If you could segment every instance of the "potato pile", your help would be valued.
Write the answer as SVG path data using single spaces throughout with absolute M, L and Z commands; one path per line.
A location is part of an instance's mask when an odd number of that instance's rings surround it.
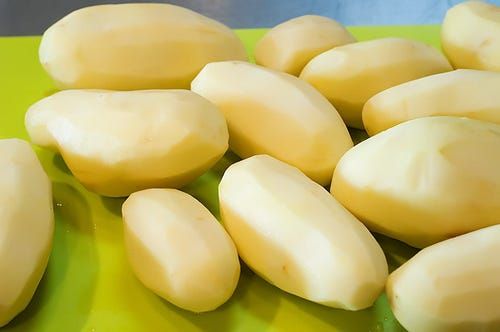
M 268 31 L 255 48 L 256 65 L 249 63 L 242 43 L 228 27 L 192 11 L 168 4 L 128 4 L 87 7 L 70 14 L 45 31 L 40 48 L 40 62 L 62 90 L 36 103 L 26 113 L 25 126 L 33 143 L 59 152 L 75 177 L 88 189 L 104 196 L 128 197 L 122 207 L 126 251 L 134 274 L 146 287 L 177 306 L 195 312 L 212 311 L 227 301 L 236 289 L 241 269 L 238 257 L 259 276 L 284 291 L 326 306 L 354 311 L 370 307 L 385 288 L 395 316 L 408 331 L 500 331 L 500 97 L 500 8 L 473 0 L 450 8 L 442 27 L 443 53 L 423 43 L 400 38 L 388 38 L 359 42 L 337 22 L 325 17 L 310 15 L 289 20 Z M 0 326 L 6 324 L 29 303 L 47 263 L 53 228 L 50 183 L 26 142 L 0 140 L 0 166 L 0 276 L 9 271 L 9 278 L 0 278 Z M 227 168 L 219 184 L 221 223 L 198 200 L 179 190 L 215 165 L 229 148 L 243 159 Z M 423 250 L 390 275 L 384 253 L 370 231 L 384 234 Z M 363 129 L 372 137 L 354 147 L 347 127 Z M 27 244 L 24 265 L 14 264 L 12 251 Z M 21 195 L 30 197 L 32 208 L 27 211 L 12 203 Z

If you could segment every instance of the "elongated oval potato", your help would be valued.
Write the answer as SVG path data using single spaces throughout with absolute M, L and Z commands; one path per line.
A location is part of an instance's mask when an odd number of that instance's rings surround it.
M 353 144 L 346 127 L 336 111 L 323 96 L 308 84 L 293 76 L 244 62 L 221 62 L 208 64 L 192 82 L 192 90 L 216 104 L 224 114 L 229 128 L 231 149 L 243 159 L 258 154 L 267 154 L 286 162 L 298 168 L 315 181 L 323 185 L 328 184 L 331 179 L 335 166 L 340 158 Z
M 370 98 L 364 106 L 362 115 L 364 126 L 369 135 L 374 135 L 398 124 L 413 119 L 428 116 L 454 116 L 467 117 L 500 124 L 500 73 L 474 70 L 457 70 L 449 72 L 433 75 L 399 85 L 385 90 Z
M 89 189 L 105 196 L 125 196 L 142 189 L 154 187 L 180 187 L 190 182 L 210 168 L 224 154 L 228 146 L 228 131 L 223 115 L 215 106 L 205 99 L 188 90 L 150 90 L 126 92 L 118 92 L 98 90 L 68 90 L 57 93 L 38 102 L 30 108 L 26 115 L 26 128 L 33 142 L 41 146 L 57 148 L 74 176 Z
M 400 38 L 385 38 L 341 46 L 325 52 L 312 59 L 302 71 L 300 78 L 310 83 L 322 93 L 336 108 L 348 126 L 363 129 L 362 116 L 362 109 L 365 102 L 374 95 L 393 86 L 422 77 L 451 70 L 452 68 L 444 56 L 438 51 L 432 47 L 419 42 Z
M 93 6 L 77 10 L 57 22 L 44 33 L 39 50 L 40 61 L 46 70 L 60 88 L 90 88 L 124 90 L 152 89 L 157 88 L 188 88 L 191 81 L 205 64 L 215 61 L 230 60 L 246 60 L 247 56 L 243 44 L 231 30 L 223 24 L 185 8 L 167 4 L 133 4 L 126 4 Z
M 426 117 L 405 122 L 372 137 L 356 146 L 345 154 L 337 166 L 333 177 L 331 189 L 334 196 L 373 231 L 398 239 L 416 247 L 424 247 L 454 236 L 499 223 L 500 207 L 500 125 L 471 119 L 454 117 Z
M 371 306 L 384 287 L 387 275 L 387 264 L 382 250 L 365 226 L 344 208 L 322 187 L 308 178 L 297 169 L 269 156 L 258 155 L 234 164 L 227 169 L 220 183 L 219 190 L 220 207 L 223 223 L 236 244 L 240 256 L 251 269 L 274 285 L 285 291 L 306 299 L 328 306 L 352 310 L 358 310 Z
M 452 64 L 456 68 L 466 68 L 496 71 L 500 71 L 500 7 L 495 5 L 480 1 L 466 1 L 455 6 L 448 10 L 442 25 L 441 34 L 441 41 L 443 50 Z
M 125 243 L 129 261 L 135 274 L 144 285 L 160 296 L 179 307 L 195 312 L 202 312 L 214 310 L 228 300 L 233 293 L 239 280 L 240 268 L 238 256 L 234 243 L 217 220 L 203 205 L 190 195 L 176 189 L 149 189 L 134 193 L 126 200 L 122 207 L 125 230 Z
M 54 220 L 52 202 L 51 184 L 35 154 L 27 142 L 16 139 L 5 139 L 0 141 L 0 328 L 8 323 L 28 305 L 32 298 L 46 268 L 51 250 L 54 228 Z
M 390 275 L 387 285 L 387 293 L 393 312 L 400 323 L 409 331 L 418 332 L 461 331 L 465 332 L 474 331 L 494 332 L 500 330 L 500 225 L 495 225 L 444 241 L 424 249 Z
M 276 26 L 267 32 L 262 39 L 259 40 L 255 48 L 255 59 L 257 64 L 294 75 L 298 76 L 306 64 L 314 57 L 323 52 L 335 47 L 355 42 L 356 40 L 341 24 L 334 20 L 326 17 L 315 15 L 306 15 L 291 19 Z

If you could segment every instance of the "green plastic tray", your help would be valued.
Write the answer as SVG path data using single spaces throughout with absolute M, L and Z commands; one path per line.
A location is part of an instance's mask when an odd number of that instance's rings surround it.
M 405 331 L 394 318 L 383 294 L 372 308 L 357 312 L 351 312 L 324 307 L 288 294 L 265 282 L 243 266 L 241 278 L 237 290 L 229 302 L 212 313 L 194 314 L 177 308 L 158 297 L 139 283 L 128 266 L 123 247 L 120 211 L 123 200 L 103 198 L 84 189 L 71 175 L 61 158 L 50 152 L 36 149 L 43 165 L 53 182 L 56 226 L 53 250 L 47 270 L 32 301 L 26 310 L 0 331 L 70 332 L 75 331 L 184 331 Z M 31 104 L 55 91 L 53 84 L 38 63 L 38 47 L 41 37 L 0 37 L 0 138 L 18 137 L 28 139 L 23 125 L 25 112 Z M 360 40 L 391 36 L 409 37 L 439 47 L 439 26 L 374 26 L 370 27 L 353 27 L 349 30 Z M 217 184 L 225 168 L 238 159 L 229 152 L 213 169 L 184 189 L 196 197 L 218 217 Z M 416 250 L 394 240 L 377 236 L 386 253 L 391 270 L 412 256 Z M 237 30 L 251 54 L 255 42 L 265 33 L 264 29 Z M 363 133 L 352 131 L 356 141 L 363 138 Z

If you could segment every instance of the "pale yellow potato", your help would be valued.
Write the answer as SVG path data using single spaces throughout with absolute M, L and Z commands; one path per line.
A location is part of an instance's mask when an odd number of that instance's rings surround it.
M 255 59 L 257 64 L 294 75 L 298 76 L 306 64 L 313 58 L 323 52 L 335 47 L 355 42 L 356 40 L 341 24 L 334 20 L 326 17 L 315 15 L 306 15 L 291 19 L 276 26 L 268 31 L 263 38 L 258 41 L 255 48 Z
M 427 117 L 412 120 L 398 125 L 372 137 L 356 146 L 344 155 L 337 166 L 333 177 L 331 189 L 333 194 L 342 204 L 367 225 L 369 229 L 403 241 L 415 247 L 424 247 L 454 236 L 499 223 L 500 207 L 500 125 L 466 118 L 452 117 Z
M 389 276 L 387 287 L 388 298 L 396 318 L 407 330 L 412 332 L 473 331 L 493 332 L 500 331 L 500 261 L 499 257 L 500 249 L 500 225 L 496 225 L 444 241 L 424 249 Z
M 296 168 L 266 155 L 257 155 L 234 164 L 227 169 L 220 183 L 219 190 L 220 207 L 223 224 L 233 239 L 241 257 L 250 268 L 267 281 L 285 291 L 298 296 L 327 306 L 352 310 L 358 310 L 371 306 L 384 288 L 388 272 L 388 268 L 383 251 L 365 226 L 343 207 L 322 187 L 308 178 Z
M 134 193 L 125 201 L 122 208 L 124 224 L 125 245 L 129 261 L 136 276 L 145 286 L 168 301 L 181 308 L 195 312 L 204 312 L 214 310 L 230 298 L 238 283 L 240 272 L 240 265 L 235 245 L 224 229 L 211 213 L 193 197 L 181 191 L 173 189 L 149 189 Z
M 297 167 L 316 182 L 326 185 L 330 182 L 335 166 L 340 158 L 353 144 L 346 127 L 336 110 L 325 98 L 307 83 L 293 76 L 249 63 L 228 61 L 208 64 L 192 82 L 192 90 L 216 104 L 224 114 L 229 128 L 231 149 L 243 159 L 258 154 L 267 154 Z
M 455 6 L 449 9 L 442 24 L 441 35 L 441 42 L 443 50 L 450 61 L 455 68 L 466 68 L 495 71 L 500 71 L 500 7 L 495 5 L 480 1 L 466 1 Z
M 205 64 L 215 61 L 230 60 L 246 60 L 247 56 L 243 45 L 234 32 L 221 23 L 185 8 L 167 4 L 139 3 L 92 6 L 75 11 L 55 23 L 44 33 L 39 50 L 40 62 L 60 88 L 90 88 L 124 90 L 167 88 L 188 88 L 191 81 Z
M 452 70 L 452 68 L 444 56 L 434 48 L 423 43 L 407 39 L 397 38 L 385 38 L 341 46 L 325 52 L 312 59 L 302 71 L 300 78 L 310 83 L 322 93 L 336 108 L 348 126 L 363 129 L 362 116 L 362 109 L 365 102 L 374 95 L 386 89 L 402 83 L 426 76 Z
M 463 69 L 439 74 L 433 75 L 399 85 L 383 91 L 369 99 L 364 105 L 362 115 L 365 130 L 371 136 L 405 121 L 426 116 L 453 116 L 466 117 L 500 124 L 500 73 L 475 70 L 467 70 Z
M 46 268 L 51 250 L 54 228 L 54 220 L 52 202 L 51 184 L 35 154 L 27 142 L 16 139 L 5 139 L 0 141 L 0 308 L 0 327 L 6 325 L 18 314 L 23 311 L 31 300 Z
M 209 101 L 188 90 L 149 90 L 125 92 L 118 92 L 98 90 L 66 90 L 43 99 L 32 106 L 26 114 L 25 124 L 32 141 L 36 144 L 58 150 L 71 171 L 82 184 L 89 189 L 105 196 L 126 196 L 138 190 L 155 187 L 180 187 L 190 182 L 207 170 L 218 161 L 228 148 L 228 130 L 222 113 Z

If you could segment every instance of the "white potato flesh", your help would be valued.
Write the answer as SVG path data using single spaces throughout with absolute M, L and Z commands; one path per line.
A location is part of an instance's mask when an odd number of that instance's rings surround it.
M 365 226 L 335 200 L 323 187 L 312 181 L 296 168 L 266 155 L 258 155 L 232 165 L 226 170 L 219 187 L 220 208 L 224 226 L 234 240 L 240 256 L 250 268 L 272 284 L 289 293 L 327 306 L 352 310 L 358 310 L 371 306 L 383 289 L 387 276 L 387 264 L 381 248 Z
M 132 194 L 124 203 L 122 209 L 125 229 L 124 233 L 127 254 L 134 273 L 143 284 L 157 294 L 175 305 L 194 312 L 202 312 L 214 310 L 228 300 L 233 293 L 239 280 L 240 268 L 238 256 L 234 243 L 221 225 L 205 207 L 193 197 L 181 191 L 173 189 L 149 189 Z
M 500 72 L 500 7 L 496 5 L 480 1 L 466 1 L 455 6 L 448 10 L 442 25 L 441 34 L 441 41 L 443 50 L 452 64 L 456 68 L 466 68 L 495 71 Z
M 331 187 L 333 195 L 348 209 L 368 226 L 372 230 L 400 240 L 416 247 L 424 247 L 454 236 L 499 223 L 500 207 L 500 125 L 466 118 L 452 117 L 427 117 L 413 120 L 400 124 L 372 137 L 356 146 L 345 154 L 336 168 Z
M 405 121 L 426 116 L 452 116 L 467 117 L 484 121 L 488 121 L 500 124 L 500 73 L 475 70 L 467 70 L 463 69 L 434 75 L 412 81 L 384 90 L 368 100 L 364 106 L 362 114 L 364 126 L 367 132 L 371 136 Z
M 335 166 L 340 158 L 353 144 L 346 127 L 336 110 L 323 96 L 307 83 L 293 76 L 270 69 L 244 62 L 228 62 L 209 63 L 192 82 L 192 90 L 216 104 L 224 114 L 229 128 L 230 148 L 241 157 L 245 158 L 259 154 L 267 154 L 297 167 L 316 182 L 325 185 L 330 182 Z
M 185 8 L 167 4 L 139 3 L 104 5 L 88 7 L 75 11 L 55 23 L 44 33 L 39 50 L 40 62 L 60 88 L 91 88 L 121 90 L 131 90 L 165 88 L 188 88 L 191 81 L 205 64 L 215 61 L 230 60 L 246 60 L 247 56 L 243 45 L 234 32 L 224 25 L 216 21 Z
M 385 38 L 340 46 L 325 52 L 312 59 L 303 70 L 300 77 L 314 86 L 334 105 L 348 126 L 363 129 L 362 116 L 362 109 L 365 102 L 374 95 L 384 90 L 399 84 L 426 76 L 452 70 L 451 66 L 442 54 L 431 46 L 413 40 L 398 38 Z
M 98 90 L 68 90 L 57 93 L 34 104 L 26 114 L 26 128 L 33 142 L 39 145 L 59 150 L 69 168 L 78 180 L 89 189 L 105 196 L 126 196 L 138 190 L 155 187 L 181 187 L 202 174 L 218 161 L 228 148 L 228 130 L 222 113 L 209 101 L 188 90 L 151 90 L 124 92 L 118 92 Z
M 8 323 L 28 305 L 32 298 L 46 268 L 52 245 L 54 226 L 54 220 L 52 202 L 51 184 L 35 154 L 27 142 L 16 139 L 5 139 L 0 141 L 0 327 Z
M 500 331 L 500 225 L 495 225 L 444 241 L 424 249 L 390 275 L 387 285 L 387 293 L 393 312 L 400 323 L 411 332 L 470 331 L 478 331 L 491 332 Z
M 298 76 L 306 64 L 317 55 L 335 47 L 355 42 L 356 40 L 341 24 L 334 20 L 326 17 L 315 15 L 306 15 L 291 19 L 276 26 L 267 32 L 262 39 L 257 42 L 255 49 L 255 59 L 257 64 L 294 75 Z

